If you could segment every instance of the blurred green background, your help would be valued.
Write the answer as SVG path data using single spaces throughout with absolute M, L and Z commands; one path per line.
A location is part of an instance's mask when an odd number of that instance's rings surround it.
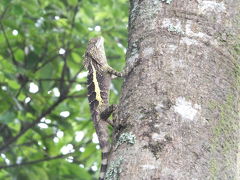
M 0 180 L 88 180 L 97 179 L 101 157 L 98 143 L 91 119 L 89 109 L 88 101 L 86 97 L 86 71 L 82 66 L 83 56 L 88 40 L 93 37 L 101 35 L 105 38 L 105 47 L 109 64 L 118 71 L 122 70 L 125 63 L 125 53 L 127 45 L 128 0 L 1 0 L 0 5 L 0 130 Z M 119 96 L 122 81 L 118 79 L 113 81 L 111 89 L 110 103 L 117 103 Z

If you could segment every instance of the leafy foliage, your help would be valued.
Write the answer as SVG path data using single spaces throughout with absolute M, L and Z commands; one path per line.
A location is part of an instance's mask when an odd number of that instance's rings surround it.
M 109 64 L 119 71 L 124 67 L 124 54 L 127 36 L 127 20 L 128 4 L 127 0 L 49 0 L 2 0 L 0 5 L 0 105 L 0 179 L 30 180 L 57 180 L 66 179 L 87 180 L 96 179 L 100 162 L 100 156 L 99 147 L 96 141 L 93 125 L 91 121 L 88 103 L 86 96 L 86 72 L 82 67 L 83 55 L 88 41 L 91 37 L 102 35 L 105 39 L 106 52 L 108 56 Z M 110 99 L 111 103 L 117 103 L 121 80 L 114 80 Z

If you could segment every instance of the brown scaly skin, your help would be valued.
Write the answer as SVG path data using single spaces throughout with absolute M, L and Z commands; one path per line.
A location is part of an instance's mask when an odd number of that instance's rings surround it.
M 99 180 L 104 180 L 105 173 L 107 169 L 108 154 L 109 154 L 111 146 L 109 142 L 108 128 L 108 124 L 106 120 L 114 109 L 113 106 L 108 107 L 109 92 L 111 80 L 111 75 L 122 76 L 122 73 L 117 72 L 108 65 L 105 53 L 104 46 L 104 40 L 101 36 L 90 40 L 85 54 L 84 65 L 88 71 L 87 83 L 88 85 L 88 98 L 90 105 L 90 109 L 95 128 L 99 141 L 102 152 L 102 160 Z M 101 114 L 104 110 L 104 120 Z

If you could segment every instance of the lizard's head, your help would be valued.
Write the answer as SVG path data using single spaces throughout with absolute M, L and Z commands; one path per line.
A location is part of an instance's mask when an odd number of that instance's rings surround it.
M 100 37 L 93 38 L 89 40 L 87 48 L 85 55 L 85 57 L 84 64 L 86 68 L 89 65 L 90 61 L 99 65 L 103 65 L 107 62 L 104 47 L 104 38 L 100 36 Z
M 93 38 L 89 40 L 88 45 L 88 50 L 91 50 L 89 49 L 94 48 L 95 50 L 95 48 L 99 50 L 104 50 L 104 39 L 101 35 L 100 37 Z

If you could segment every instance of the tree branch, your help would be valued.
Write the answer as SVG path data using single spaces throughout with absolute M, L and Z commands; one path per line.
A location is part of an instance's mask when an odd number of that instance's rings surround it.
M 12 146 L 16 147 L 29 146 L 38 145 L 38 144 L 36 140 L 32 140 L 21 144 L 14 145 Z
M 35 69 L 34 72 L 36 72 L 42 68 L 47 64 L 54 60 L 56 59 L 54 58 L 56 58 L 60 55 L 58 54 L 55 55 L 51 57 L 40 65 L 40 66 Z
M 71 32 L 72 30 L 73 29 L 75 25 L 75 21 L 76 15 L 77 14 L 80 1 L 79 1 L 75 7 L 74 8 L 74 12 L 71 23 Z
M 11 56 L 12 58 L 13 64 L 17 66 L 20 64 L 17 62 L 15 57 L 14 54 L 13 50 L 10 44 L 7 36 L 3 25 L 1 21 L 0 22 L 0 27 L 3 33 L 4 38 L 6 42 L 8 48 Z
M 70 89 L 70 88 L 74 82 L 75 82 L 77 77 L 79 74 L 84 68 L 83 65 L 79 70 L 74 76 L 71 80 L 68 86 L 68 89 Z
M 70 95 L 66 97 L 68 98 L 83 98 L 87 96 L 88 95 L 84 94 L 82 95 Z
M 33 121 L 33 122 L 29 124 L 25 127 L 15 136 L 11 138 L 1 146 L 0 147 L 0 152 L 4 151 L 6 149 L 13 143 L 19 139 L 22 135 L 26 133 L 26 131 L 27 131 L 32 128 L 38 123 L 39 123 L 41 119 L 52 112 L 62 101 L 66 99 L 66 96 L 60 96 L 56 102 L 51 105 L 48 109 L 42 112 L 40 116 L 36 118 L 37 119 Z
M 8 5 L 4 10 L 0 17 L 0 19 L 1 21 L 4 17 L 9 7 Z
M 61 79 L 55 78 L 42 78 L 38 79 L 34 79 L 37 81 L 62 81 Z M 86 85 L 86 82 L 79 82 L 75 80 L 66 80 L 64 79 L 63 81 L 72 82 L 80 84 Z
M 46 161 L 48 161 L 62 158 L 67 157 L 73 154 L 74 152 L 70 153 L 64 155 L 62 154 L 55 156 L 49 157 L 37 160 L 25 162 L 18 164 L 13 164 L 4 166 L 0 166 L 0 169 L 4 169 L 9 168 L 17 167 L 21 166 L 30 165 L 43 162 Z
M 23 88 L 24 88 L 28 81 L 27 81 L 22 84 L 21 85 L 21 86 L 18 90 L 15 96 L 17 99 L 20 94 Z
M 66 52 L 63 56 L 64 63 L 63 68 L 61 74 L 61 80 L 59 86 L 60 92 L 61 94 L 65 92 L 65 87 L 66 89 L 64 82 L 65 77 L 68 70 L 67 59 L 68 54 L 69 56 L 70 50 L 69 52 L 70 46 L 70 41 L 68 41 L 66 47 Z M 74 8 L 74 12 L 72 17 L 71 24 L 70 36 L 72 35 L 72 31 L 75 25 L 75 21 L 76 15 L 78 11 L 79 1 L 76 6 Z
M 54 59 L 61 55 L 57 54 L 55 54 L 55 55 L 51 57 L 40 65 L 41 66 L 36 67 L 33 71 L 34 72 L 36 72 L 42 68 L 46 65 L 54 60 L 56 60 Z M 66 48 L 66 52 L 70 52 L 75 48 L 79 48 L 79 46 L 74 46 L 74 47 L 67 49 Z M 43 58 L 42 59 L 43 61 Z
M 63 68 L 62 69 L 60 81 L 59 86 L 60 94 L 64 93 L 65 91 L 65 86 L 63 85 L 65 85 L 64 81 L 65 77 L 66 74 L 68 69 L 67 62 L 67 56 L 68 52 L 67 51 L 63 58 L 64 62 Z

